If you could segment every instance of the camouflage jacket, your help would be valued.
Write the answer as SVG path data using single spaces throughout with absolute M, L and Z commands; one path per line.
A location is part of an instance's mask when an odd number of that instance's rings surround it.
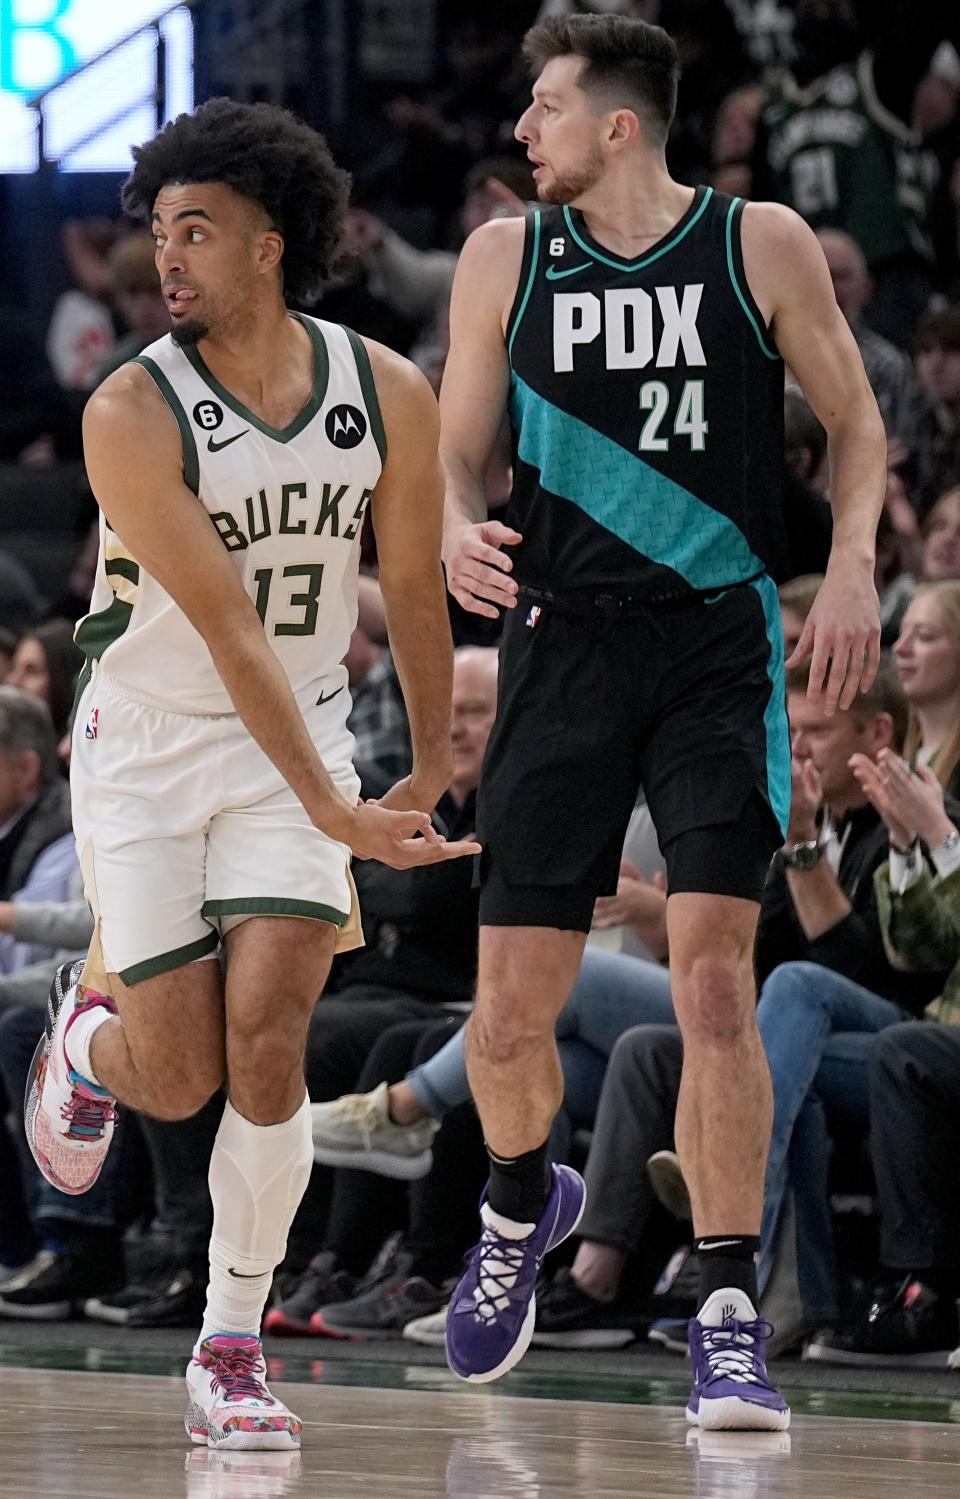
M 950 970 L 943 992 L 926 1007 L 926 1016 L 945 1023 L 960 1024 L 960 868 L 943 877 L 934 874 L 925 862 L 921 878 L 903 894 L 894 893 L 889 880 L 889 864 L 885 863 L 875 871 L 874 882 L 883 941 L 891 964 L 904 972 L 923 973 Z

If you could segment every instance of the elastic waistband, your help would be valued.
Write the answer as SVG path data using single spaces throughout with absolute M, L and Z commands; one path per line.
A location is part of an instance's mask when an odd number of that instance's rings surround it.
M 524 584 L 519 585 L 519 596 L 537 605 L 554 608 L 561 612 L 582 616 L 636 614 L 712 603 L 727 593 L 750 585 L 766 575 L 762 570 L 747 578 L 705 590 L 666 585 L 634 590 L 594 589 L 551 590 Z
M 115 696 L 168 715 L 212 722 L 242 721 L 235 709 L 212 711 L 193 708 L 180 702 L 174 703 L 155 696 L 115 677 L 103 670 L 95 659 L 91 664 L 91 683 L 95 682 L 99 688 Z M 337 674 L 343 670 L 339 667 L 326 678 L 321 678 L 305 687 L 294 689 L 294 695 L 302 711 L 314 705 L 318 692 L 322 692 L 326 685 L 335 683 Z
M 175 704 L 144 691 L 107 673 L 97 662 L 92 662 L 91 682 L 96 682 L 97 686 L 113 695 L 169 715 L 209 720 L 224 720 L 238 717 L 236 710 L 212 711 L 195 709 L 182 703 Z

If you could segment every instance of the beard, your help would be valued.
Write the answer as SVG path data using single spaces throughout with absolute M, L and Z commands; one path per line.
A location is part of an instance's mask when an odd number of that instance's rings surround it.
M 182 348 L 195 346 L 203 339 L 209 336 L 209 325 L 198 319 L 185 319 L 182 321 L 174 324 L 171 329 L 171 337 L 175 345 Z
M 566 173 L 556 172 L 548 182 L 537 184 L 537 194 L 540 201 L 551 204 L 562 205 L 571 204 L 594 186 L 603 174 L 604 160 L 601 152 L 597 149 L 578 170 L 571 170 Z

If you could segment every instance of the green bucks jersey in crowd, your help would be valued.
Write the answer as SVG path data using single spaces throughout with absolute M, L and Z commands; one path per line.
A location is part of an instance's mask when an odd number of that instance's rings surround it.
M 775 82 L 762 114 L 772 195 L 795 209 L 814 229 L 835 228 L 847 231 L 861 246 L 870 265 L 910 255 L 929 260 L 934 252 L 924 224 L 940 171 L 934 154 L 923 148 L 919 135 L 884 107 L 875 90 L 871 54 L 863 53 L 856 63 L 837 68 L 801 89 L 788 73 Z

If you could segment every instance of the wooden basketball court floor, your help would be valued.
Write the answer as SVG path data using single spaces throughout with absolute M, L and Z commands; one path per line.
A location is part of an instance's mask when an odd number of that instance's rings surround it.
M 465 1387 L 440 1369 L 419 1369 L 413 1389 L 395 1371 L 380 1385 L 373 1367 L 305 1383 L 274 1381 L 274 1387 L 305 1420 L 301 1453 L 218 1453 L 189 1445 L 182 1426 L 183 1380 L 174 1374 L 110 1373 L 44 1367 L 30 1367 L 0 1367 L 0 1496 L 4 1499 L 349 1499 L 501 1499 L 525 1499 L 695 1496 L 700 1499 L 947 1499 L 960 1489 L 960 1407 L 944 1400 L 933 1408 L 947 1420 L 887 1419 L 800 1413 L 788 1434 L 705 1434 L 688 1428 L 681 1404 L 640 1404 L 510 1394 L 510 1381 L 492 1388 Z M 809 1393 L 800 1397 L 801 1408 L 818 1409 Z M 677 1401 L 677 1391 L 664 1386 L 659 1397 Z

